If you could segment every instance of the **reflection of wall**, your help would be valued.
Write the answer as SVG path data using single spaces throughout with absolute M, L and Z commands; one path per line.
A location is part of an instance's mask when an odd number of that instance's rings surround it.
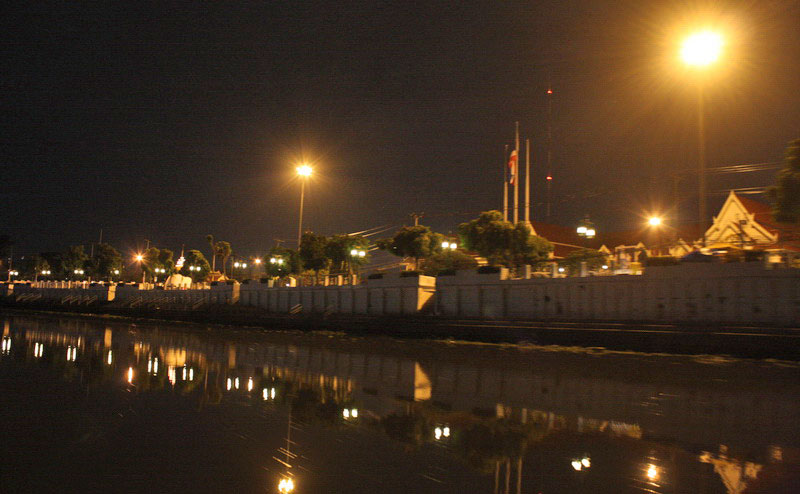
M 63 325 L 31 324 L 20 330 L 29 342 L 79 346 L 82 351 L 106 349 L 106 330 L 112 331 L 112 343 L 117 360 L 144 361 L 151 355 L 160 356 L 163 366 L 188 364 L 213 370 L 223 376 L 250 377 L 273 376 L 315 387 L 338 390 L 358 401 L 361 407 L 381 416 L 402 409 L 410 402 L 427 401 L 451 410 L 504 416 L 521 422 L 546 417 L 554 426 L 578 430 L 620 429 L 624 435 L 663 438 L 685 443 L 711 446 L 732 440 L 761 451 L 769 445 L 800 434 L 797 384 L 748 379 L 735 367 L 724 369 L 683 361 L 685 379 L 671 379 L 672 369 L 642 372 L 647 367 L 671 362 L 665 357 L 630 364 L 624 355 L 607 359 L 609 371 L 595 364 L 607 356 L 582 361 L 565 354 L 556 357 L 533 353 L 528 356 L 485 348 L 485 354 L 472 353 L 460 347 L 440 347 L 431 353 L 409 351 L 404 343 L 394 347 L 338 343 L 344 348 L 336 348 L 328 339 L 301 345 L 294 336 L 256 337 L 239 343 L 180 331 L 130 331 L 130 327 L 95 326 L 84 321 L 66 320 Z M 707 374 L 697 378 L 693 373 L 712 370 L 730 379 L 730 384 L 715 382 Z M 404 356 L 389 355 L 390 351 L 402 351 Z

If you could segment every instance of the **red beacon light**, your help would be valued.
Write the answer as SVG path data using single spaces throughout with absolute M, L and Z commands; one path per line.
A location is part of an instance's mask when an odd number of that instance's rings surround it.
M 546 178 L 546 180 L 550 181 L 553 180 L 553 177 L 549 175 Z
M 552 89 L 548 89 L 547 92 L 547 94 L 553 94 L 553 93 Z

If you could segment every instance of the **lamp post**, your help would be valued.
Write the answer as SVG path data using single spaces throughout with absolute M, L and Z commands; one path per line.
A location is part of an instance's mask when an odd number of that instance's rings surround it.
M 662 218 L 655 216 L 648 218 L 648 224 L 656 233 L 656 246 L 658 255 L 661 255 L 661 231 L 660 227 L 662 224 Z
M 299 212 L 298 235 L 297 240 L 298 248 L 299 250 L 302 234 L 302 221 L 303 217 L 304 195 L 304 189 L 307 178 L 311 175 L 313 170 L 311 166 L 307 164 L 303 164 L 297 167 L 296 171 L 301 181 L 300 208 Z
M 145 273 L 143 261 L 144 261 L 144 256 L 141 254 L 137 254 L 134 259 L 134 260 L 140 264 L 140 268 L 142 272 L 142 283 L 145 283 Z
M 723 37 L 719 33 L 708 30 L 704 30 L 691 35 L 684 40 L 680 53 L 683 62 L 692 68 L 699 70 L 704 69 L 716 62 L 721 54 L 724 43 Z M 699 222 L 703 229 L 702 246 L 706 246 L 705 226 L 706 222 L 706 161 L 704 107 L 703 84 L 702 78 L 698 75 L 697 88 L 698 147 L 699 199 L 698 213 Z

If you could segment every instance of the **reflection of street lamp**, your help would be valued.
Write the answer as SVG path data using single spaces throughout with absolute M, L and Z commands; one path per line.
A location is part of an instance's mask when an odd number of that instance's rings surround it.
M 709 30 L 705 30 L 691 35 L 685 39 L 681 47 L 680 55 L 684 63 L 693 68 L 704 69 L 718 60 L 722 52 L 724 40 L 720 34 Z M 705 227 L 706 223 L 706 175 L 705 134 L 703 88 L 702 80 L 698 78 L 698 162 L 699 184 L 699 221 L 703 229 L 703 247 L 706 245 Z
M 302 221 L 303 217 L 304 195 L 304 189 L 307 178 L 312 174 L 312 167 L 307 164 L 303 164 L 297 167 L 296 171 L 301 180 L 300 210 L 299 212 L 298 235 L 298 250 L 300 245 L 302 234 Z

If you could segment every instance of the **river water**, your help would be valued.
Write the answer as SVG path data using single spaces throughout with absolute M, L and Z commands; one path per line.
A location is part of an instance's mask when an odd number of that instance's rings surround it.
M 0 315 L 3 331 L 0 378 L 0 492 L 208 492 L 274 493 L 291 482 L 296 493 L 707 493 L 800 492 L 800 365 L 790 362 L 709 357 L 623 353 L 589 349 L 396 340 L 320 333 L 274 332 L 166 323 L 143 323 L 62 317 Z

